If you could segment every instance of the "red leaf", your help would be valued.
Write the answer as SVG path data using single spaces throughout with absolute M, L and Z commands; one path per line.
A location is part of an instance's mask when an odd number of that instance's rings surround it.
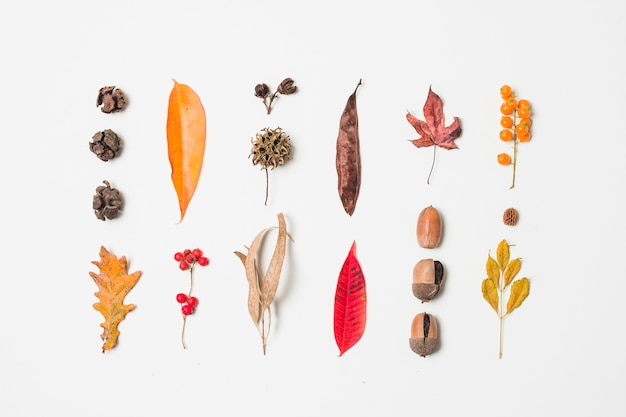
M 415 129 L 420 136 L 420 138 L 411 141 L 417 148 L 433 146 L 440 147 L 449 150 L 458 148 L 455 141 L 461 134 L 462 130 L 459 117 L 454 117 L 452 122 L 449 126 L 445 127 L 445 117 L 443 111 L 443 104 L 441 98 L 429 88 L 429 93 L 423 109 L 425 121 L 420 120 L 407 111 L 406 119 Z
M 340 356 L 357 343 L 361 338 L 365 330 L 366 318 L 366 309 L 367 303 L 365 279 L 360 265 L 356 256 L 356 243 L 353 242 L 351 249 L 343 265 L 339 276 L 336 290 L 334 312 L 334 327 L 335 339 L 340 351 Z

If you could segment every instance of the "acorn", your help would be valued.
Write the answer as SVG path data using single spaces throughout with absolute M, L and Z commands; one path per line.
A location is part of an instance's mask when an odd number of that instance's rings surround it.
M 417 229 L 417 239 L 420 246 L 424 248 L 434 248 L 438 246 L 441 240 L 443 226 L 442 219 L 437 209 L 435 209 L 432 205 L 423 209 L 418 216 Z
M 414 296 L 423 302 L 427 302 L 431 300 L 439 293 L 442 283 L 444 275 L 444 268 L 441 262 L 429 258 L 427 259 L 423 259 L 416 264 L 413 271 L 413 280 L 412 289 Z
M 424 313 L 420 313 L 413 318 L 411 329 L 411 338 L 409 339 L 410 347 L 415 353 L 423 357 L 431 354 L 436 350 L 438 337 L 437 325 L 435 317 L 430 314 Z

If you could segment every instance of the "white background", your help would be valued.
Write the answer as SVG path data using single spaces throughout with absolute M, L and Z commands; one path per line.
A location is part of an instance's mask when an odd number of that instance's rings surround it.
M 298 416 L 347 415 L 617 416 L 623 414 L 623 375 L 626 370 L 623 254 L 624 60 L 626 4 L 620 1 L 347 1 L 101 2 L 28 0 L 0 5 L 0 192 L 0 412 L 3 416 L 218 415 Z M 172 79 L 190 85 L 201 96 L 207 115 L 207 147 L 200 185 L 181 224 L 167 156 L 165 125 Z M 247 285 L 240 261 L 234 256 L 263 228 L 276 225 L 278 212 L 284 212 L 291 236 L 266 357 L 246 309 Z M 130 272 L 142 270 L 141 280 L 125 300 L 137 306 L 122 323 L 118 347 L 101 354 L 101 315 L 92 308 L 96 286 L 90 277 L 101 245 L 129 261 Z M 512 256 L 524 258 L 521 274 L 531 279 L 530 298 L 504 322 L 504 358 L 498 359 L 498 319 L 480 294 L 486 258 L 503 238 L 512 243 Z M 368 325 L 360 342 L 340 358 L 333 334 L 333 299 L 338 273 L 353 241 L 367 280 Z M 335 148 L 339 117 L 359 78 L 364 81 L 358 93 L 363 174 L 360 198 L 352 218 L 343 211 L 336 191 Z M 533 140 L 520 146 L 517 187 L 509 191 L 511 172 L 494 161 L 509 146 L 499 139 L 499 87 L 505 83 L 533 104 Z M 439 150 L 431 184 L 426 184 L 433 148 L 419 149 L 407 141 L 418 136 L 405 119 L 407 109 L 421 118 L 429 86 L 442 97 L 447 121 L 458 115 L 464 128 L 455 151 Z M 265 127 L 281 127 L 293 138 L 294 160 L 270 173 L 270 200 L 264 207 L 265 174 L 248 159 L 251 137 Z M 174 295 L 188 288 L 188 274 L 178 270 L 172 254 L 187 247 L 202 247 L 212 263 L 197 271 L 195 289 L 201 305 L 187 323 L 187 351 L 180 344 L 181 316 Z M 427 305 L 411 295 L 412 268 L 418 260 L 431 257 L 442 261 L 447 271 L 443 292 Z M 441 348 L 426 359 L 413 354 L 408 345 L 411 319 L 424 310 L 438 317 Z M 440 210 L 445 223 L 442 245 L 432 251 L 418 247 L 414 230 L 419 210 L 431 204 Z M 102 223 L 91 211 L 92 194 L 105 178 L 123 193 L 126 204 L 122 217 Z M 106 164 L 87 149 L 93 133 L 110 127 L 125 141 L 121 156 Z M 299 93 L 279 99 L 269 117 L 253 93 L 255 83 L 266 82 L 274 89 L 285 76 L 295 79 Z M 112 84 L 125 91 L 130 104 L 121 114 L 103 114 L 95 105 L 99 88 Z M 503 226 L 500 215 L 510 205 L 521 211 L 517 227 Z

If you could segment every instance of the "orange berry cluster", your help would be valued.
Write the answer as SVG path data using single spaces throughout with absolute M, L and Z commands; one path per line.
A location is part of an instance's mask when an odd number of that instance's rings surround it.
M 530 116 L 531 115 L 530 104 L 528 100 L 524 99 L 517 100 L 515 94 L 509 85 L 503 85 L 500 89 L 501 98 L 503 99 L 500 109 L 502 115 L 500 123 L 502 128 L 499 136 L 502 141 L 508 142 L 513 141 L 515 148 L 518 142 L 528 142 L 531 138 L 530 128 L 532 123 Z M 497 157 L 498 162 L 502 165 L 509 165 L 512 161 L 511 155 L 504 153 L 500 153 Z

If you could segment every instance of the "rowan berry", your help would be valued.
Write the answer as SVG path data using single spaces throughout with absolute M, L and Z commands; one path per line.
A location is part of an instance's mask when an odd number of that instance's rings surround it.
M 505 128 L 512 128 L 513 124 L 513 118 L 505 115 L 501 117 L 501 126 Z
M 509 106 L 506 102 L 501 104 L 500 110 L 503 115 L 509 115 L 513 114 L 514 110 L 514 107 Z
M 207 265 L 209 261 L 207 257 L 202 256 L 200 257 L 199 257 L 197 261 L 200 266 L 205 266 Z
M 518 117 L 523 118 L 529 118 L 531 112 L 529 107 L 520 107 L 517 109 L 517 113 Z
M 203 256 L 203 251 L 201 249 L 195 248 L 197 249 L 192 250 L 192 252 L 191 252 L 196 258 L 197 259 Z
M 189 269 L 190 265 L 185 261 L 184 260 L 179 263 L 179 268 L 184 271 L 188 269 Z
M 513 134 L 511 130 L 507 129 L 504 129 L 500 131 L 500 135 L 499 136 L 502 141 L 509 141 L 513 139 Z
M 198 300 L 197 298 L 192 296 L 192 297 L 187 298 L 187 305 L 188 305 L 193 308 L 197 306 L 198 302 Z
M 182 303 L 180 304 L 187 302 L 188 300 L 188 299 L 187 295 L 183 293 L 180 293 L 176 295 L 176 298 L 177 302 Z
M 185 262 L 191 266 L 192 265 L 197 261 L 197 258 L 191 253 L 189 253 L 185 258 Z
M 181 310 L 182 314 L 186 316 L 192 314 L 193 312 L 193 307 L 187 304 L 183 304 L 185 305 L 182 305 Z
M 512 92 L 512 90 L 510 86 L 508 85 L 503 85 L 500 89 L 501 98 L 506 99 L 511 96 Z
M 500 153 L 497 157 L 498 163 L 502 165 L 509 165 L 511 162 L 511 158 L 508 154 L 504 153 Z
M 176 254 L 175 252 L 174 259 L 178 262 L 182 261 L 184 257 L 182 253 L 181 252 L 177 252 Z

